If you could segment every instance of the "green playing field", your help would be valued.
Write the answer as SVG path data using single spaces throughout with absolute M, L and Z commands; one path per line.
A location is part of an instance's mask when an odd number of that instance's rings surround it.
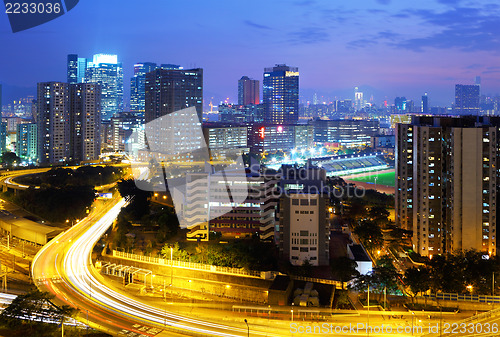
M 395 172 L 383 173 L 371 172 L 367 172 L 366 175 L 354 178 L 350 178 L 349 180 L 356 181 L 371 183 L 375 183 L 375 177 L 376 179 L 376 183 L 380 185 L 395 186 Z

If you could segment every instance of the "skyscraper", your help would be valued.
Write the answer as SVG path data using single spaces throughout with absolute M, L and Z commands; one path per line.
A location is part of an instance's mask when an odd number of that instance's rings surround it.
M 146 74 L 145 85 L 145 122 L 147 123 L 173 112 L 190 107 L 195 107 L 200 121 L 202 121 L 203 80 L 203 69 L 199 68 L 186 70 L 178 69 L 167 70 L 162 68 L 153 71 Z
M 84 83 L 85 75 L 87 59 L 85 58 L 81 58 L 76 54 L 68 54 L 67 59 L 67 83 L 71 84 L 78 83 Z
M 243 76 L 238 82 L 238 105 L 256 105 L 260 103 L 259 88 L 259 81 L 251 79 L 247 76 Z
M 423 114 L 428 114 L 430 112 L 429 107 L 429 102 L 427 93 L 425 93 L 422 97 L 422 108 L 421 110 Z
M 123 73 L 122 64 L 118 62 L 117 55 L 101 54 L 97 54 L 93 56 L 92 61 L 87 62 L 87 67 L 85 75 L 85 83 L 98 83 L 101 87 L 101 108 L 102 120 L 110 120 L 113 114 L 121 112 L 123 109 Z
M 364 103 L 363 92 L 359 91 L 358 87 L 355 87 L 355 96 L 354 103 L 356 111 L 358 111 L 364 108 Z
M 268 124 L 294 124 L 298 122 L 299 106 L 299 75 L 298 68 L 294 67 L 290 67 L 285 64 L 278 64 L 274 67 L 270 68 L 265 68 L 264 73 L 263 88 L 264 122 Z
M 78 55 L 76 54 L 69 54 L 67 57 L 67 82 L 71 84 L 72 83 L 78 83 Z
M 37 162 L 38 154 L 37 124 L 33 123 L 25 123 L 17 125 L 16 155 L 25 161 L 33 163 Z
M 37 121 L 38 143 L 38 151 L 39 161 L 41 164 L 62 162 L 68 160 L 70 156 L 70 128 L 69 97 L 68 84 L 61 82 L 44 82 L 37 85 Z
M 130 81 L 130 107 L 131 111 L 140 112 L 144 112 L 145 108 L 145 77 L 146 73 L 150 72 L 156 69 L 157 67 L 156 63 L 146 62 L 141 63 L 134 64 L 134 74 Z
M 407 111 L 407 102 L 406 97 L 396 97 L 395 100 L 395 104 L 396 110 L 400 112 L 403 111 Z
M 63 162 L 73 160 L 77 161 L 98 159 L 100 152 L 100 87 L 97 83 L 81 84 L 70 84 L 59 82 L 44 82 L 37 85 L 37 114 L 36 125 L 37 129 L 38 155 L 40 164 Z
M 202 115 L 203 87 L 203 70 L 199 68 L 190 70 L 176 69 L 171 70 L 157 69 L 146 74 L 145 111 L 146 134 L 149 147 L 154 152 L 158 151 L 169 155 L 192 152 L 203 147 L 203 136 L 201 127 Z
M 462 115 L 478 115 L 480 110 L 480 85 L 476 84 L 472 85 L 466 85 L 456 84 L 455 89 L 455 113 Z
M 98 159 L 100 154 L 101 144 L 101 135 L 100 131 L 101 121 L 101 89 L 99 85 L 95 83 L 81 83 L 69 85 L 70 109 L 70 156 L 73 161 L 85 161 Z
M 500 143 L 497 131 L 500 124 L 500 118 L 469 116 L 459 118 L 414 116 L 411 124 L 398 124 L 396 129 L 396 223 L 403 228 L 413 230 L 413 251 L 426 256 L 470 249 L 481 251 L 485 254 L 496 255 L 496 215 L 497 209 L 496 202 L 499 191 L 496 180 L 500 172 L 499 168 L 500 154 L 498 150 Z

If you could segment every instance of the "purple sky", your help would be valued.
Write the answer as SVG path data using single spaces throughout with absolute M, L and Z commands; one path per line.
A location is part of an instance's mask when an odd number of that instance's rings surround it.
M 190 0 L 186 1 L 144 0 L 139 1 L 107 0 L 82 0 L 72 11 L 53 21 L 23 32 L 11 33 L 6 13 L 0 14 L 0 83 L 7 87 L 5 101 L 22 87 L 34 88 L 39 81 L 66 80 L 66 55 L 73 52 L 87 58 L 96 53 L 117 53 L 123 64 L 125 92 L 129 92 L 129 81 L 134 63 L 144 61 L 179 64 L 186 67 L 204 67 L 205 99 L 207 104 L 213 96 L 214 105 L 228 96 L 232 102 L 237 100 L 237 81 L 243 74 L 262 81 L 263 68 L 283 62 L 300 68 L 301 100 L 311 100 L 314 92 L 326 99 L 353 98 L 353 86 L 359 86 L 378 103 L 387 98 L 392 103 L 396 95 L 419 101 L 421 95 L 427 90 L 432 105 L 448 105 L 453 101 L 454 83 L 472 84 L 475 75 L 482 76 L 482 92 L 486 94 L 500 93 L 500 6 L 497 1 L 424 0 L 292 1 L 281 0 L 223 1 Z

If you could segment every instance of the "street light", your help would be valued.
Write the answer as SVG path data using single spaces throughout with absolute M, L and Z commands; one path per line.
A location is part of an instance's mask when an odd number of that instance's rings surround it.
M 245 322 L 247 326 L 247 332 L 248 330 L 247 335 L 249 337 L 249 327 L 247 319 L 244 319 L 244 323 Z

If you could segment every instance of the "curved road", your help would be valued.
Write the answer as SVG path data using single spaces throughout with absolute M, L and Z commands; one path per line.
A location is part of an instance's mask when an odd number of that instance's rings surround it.
M 59 305 L 67 304 L 80 310 L 80 320 L 95 328 L 114 335 L 147 336 L 155 336 L 166 330 L 165 336 L 172 336 L 174 332 L 185 335 L 228 336 L 248 336 L 246 327 L 235 327 L 186 317 L 144 304 L 122 293 L 118 290 L 104 284 L 103 278 L 93 266 L 91 262 L 91 253 L 95 244 L 113 222 L 126 202 L 121 198 L 115 198 L 106 205 L 97 206 L 93 213 L 65 232 L 56 237 L 43 247 L 35 257 L 32 264 L 32 273 L 35 283 L 41 291 L 46 291 L 55 295 L 55 303 Z M 253 330 L 250 336 L 281 336 L 267 332 L 265 328 L 260 331 Z M 217 321 L 222 316 L 214 317 L 213 321 Z

